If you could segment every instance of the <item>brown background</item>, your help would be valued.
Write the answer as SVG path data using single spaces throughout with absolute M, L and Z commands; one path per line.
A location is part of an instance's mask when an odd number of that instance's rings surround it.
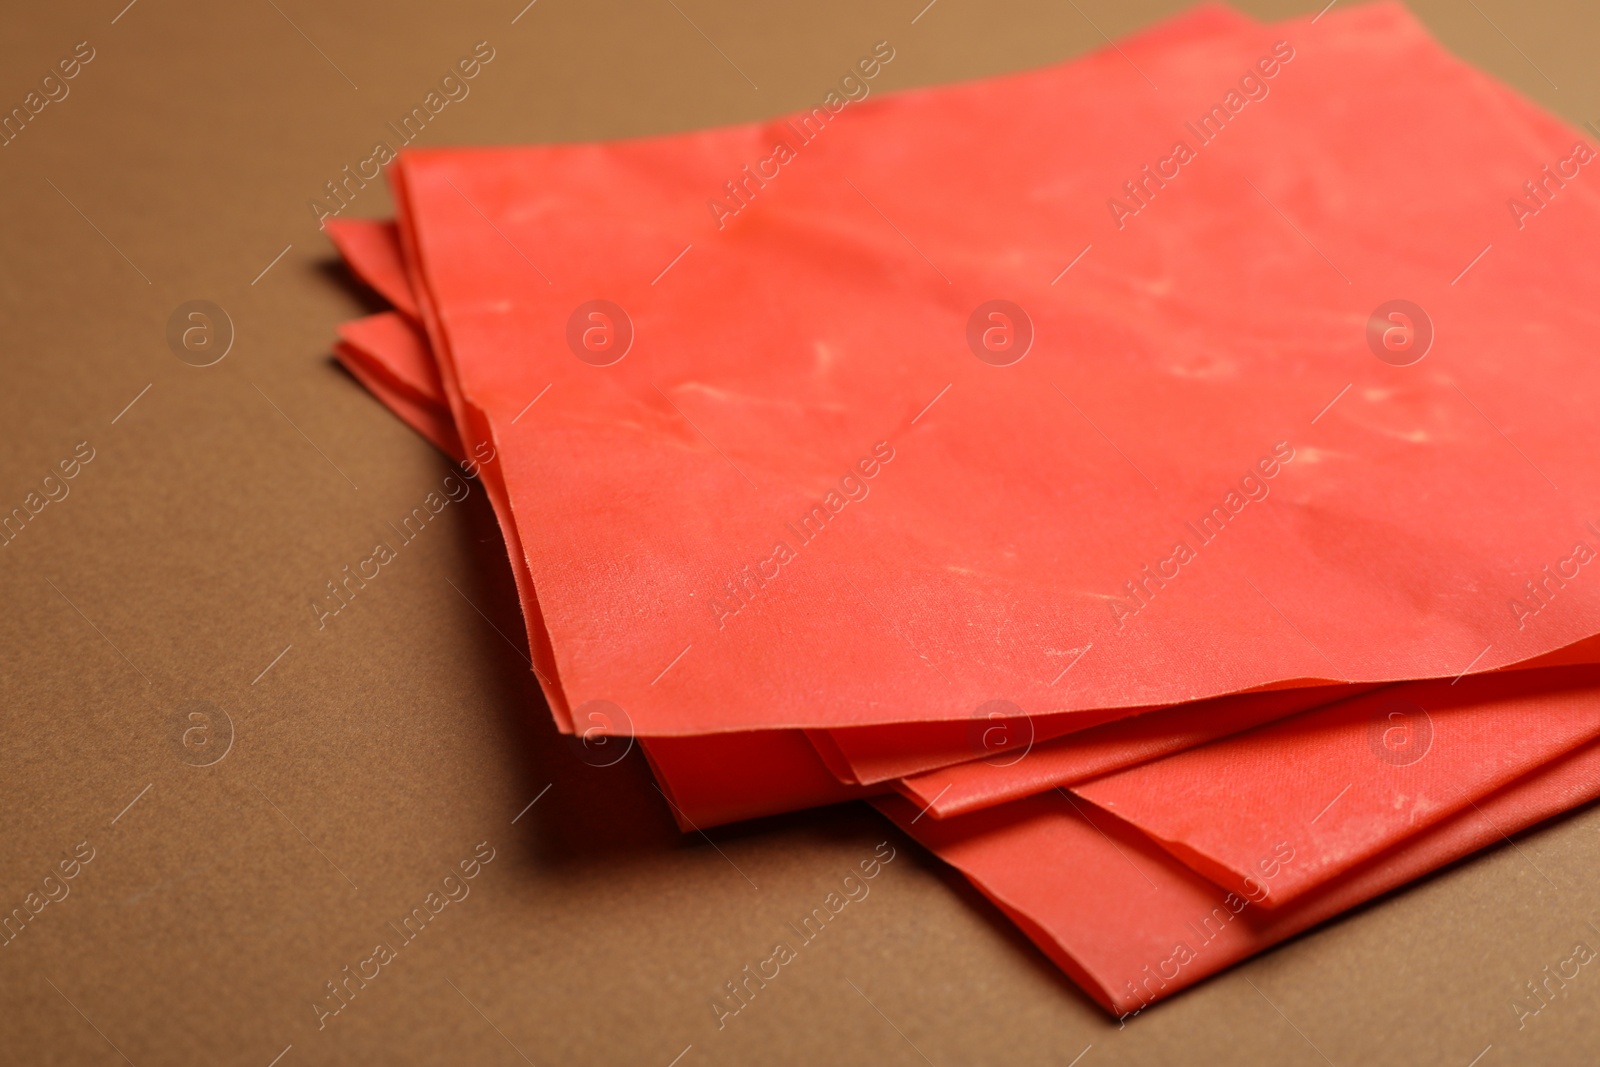
M 0 108 L 9 109 L 81 39 L 98 55 L 0 158 L 1 510 L 10 510 L 85 439 L 97 457 L 0 555 L 0 912 L 20 905 L 67 849 L 87 839 L 96 857 L 0 956 L 0 1063 L 279 1063 L 671 1063 L 768 1063 L 1393 1064 L 1480 1064 L 1594 1062 L 1600 1043 L 1600 970 L 1588 969 L 1520 1032 L 1510 1001 L 1581 939 L 1600 948 L 1600 812 L 1575 814 L 1229 972 L 1118 1029 L 972 890 L 860 805 L 680 838 L 637 755 L 606 771 L 575 761 L 555 734 L 525 663 L 491 624 L 520 642 L 522 627 L 501 542 L 481 490 L 445 513 L 320 633 L 306 603 L 448 473 L 448 464 L 329 361 L 334 324 L 365 311 L 306 205 L 482 39 L 498 57 L 427 129 L 422 144 L 585 139 L 685 129 L 808 107 L 879 38 L 898 49 L 875 89 L 939 82 L 1057 62 L 1176 9 L 1179 4 L 940 0 L 911 25 L 923 2 L 787 4 L 655 0 L 606 5 L 550 0 L 458 4 L 193 3 L 99 0 L 92 4 L 8 4 L 0 34 Z M 1445 44 L 1576 123 L 1600 116 L 1593 5 L 1450 0 L 1416 8 Z M 708 1002 L 886 837 L 900 855 L 829 931 L 720 1032 Z M 496 860 L 321 1033 L 311 1003 L 482 840 Z M 193 297 L 226 307 L 238 336 L 225 360 L 201 370 L 175 359 L 163 337 L 168 314 Z M 183 762 L 172 730 L 189 700 L 209 701 L 232 719 L 233 747 L 210 768 Z M 351 214 L 388 215 L 386 191 L 363 190 Z M 1293 3 L 1244 5 L 1262 18 L 1307 10 Z

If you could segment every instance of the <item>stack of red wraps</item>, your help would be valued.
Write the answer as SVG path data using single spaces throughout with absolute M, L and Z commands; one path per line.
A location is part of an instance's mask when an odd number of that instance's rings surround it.
M 1600 519 L 1593 347 L 1600 210 L 1594 151 L 1580 134 L 1447 53 L 1400 6 L 1373 3 L 1270 26 L 1206 5 L 1073 62 L 1010 76 L 901 93 L 872 91 L 898 45 L 876 41 L 812 110 L 760 123 L 620 142 L 410 151 L 389 166 L 396 220 L 326 222 L 345 261 L 395 308 L 342 326 L 337 356 L 385 405 L 481 478 L 505 536 L 527 625 L 530 658 L 556 722 L 596 762 L 640 744 L 684 829 L 866 797 L 905 831 L 959 869 L 1098 1002 L 1123 1016 L 1359 903 L 1600 794 Z

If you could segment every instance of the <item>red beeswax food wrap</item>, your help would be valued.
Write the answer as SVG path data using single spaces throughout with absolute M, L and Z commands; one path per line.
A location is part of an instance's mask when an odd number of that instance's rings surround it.
M 1224 887 L 1248 893 L 1269 909 L 1289 902 L 1544 763 L 1600 735 L 1600 667 L 1584 666 L 1490 674 L 1450 681 L 1418 682 L 1384 689 L 1074 786 L 1072 792 L 1133 824 L 1189 866 Z M 1294 851 L 1298 860 L 1281 868 L 1274 854 L 1282 846 Z
M 805 758 L 804 736 L 796 731 L 769 730 L 722 734 L 704 738 L 690 737 L 646 740 L 644 744 L 653 764 L 667 791 L 681 826 L 685 823 L 684 803 L 720 814 L 716 818 L 737 818 L 760 812 L 762 801 L 751 799 L 763 793 L 780 794 L 785 802 L 795 806 L 811 803 L 821 803 L 852 794 L 844 787 L 831 782 L 819 760 Z M 447 432 L 454 429 L 453 413 L 443 414 L 428 395 L 426 374 L 410 373 L 419 369 L 403 357 L 382 377 L 382 367 L 369 365 L 363 368 L 368 376 L 362 378 L 381 395 L 404 395 L 418 402 L 411 414 L 400 413 L 448 450 L 451 442 Z M 1257 937 L 1255 947 L 1246 946 L 1245 954 L 1286 934 L 1296 921 L 1303 924 L 1318 921 L 1313 904 L 1325 909 L 1324 916 L 1359 901 L 1361 892 L 1382 890 L 1372 888 L 1374 879 L 1364 874 L 1385 858 L 1379 858 L 1325 887 L 1305 893 L 1298 899 L 1269 913 L 1280 923 L 1266 935 Z M 1378 880 L 1409 877 L 1428 868 L 1428 862 L 1443 862 L 1477 845 L 1462 842 L 1472 837 L 1457 832 L 1459 817 L 1450 818 L 1406 842 L 1403 851 L 1393 852 L 1405 862 L 1387 865 Z M 1146 973 L 1134 976 L 1143 983 L 1143 993 L 1135 992 L 1129 979 L 1131 1002 L 1140 1003 L 1189 981 L 1202 972 L 1188 966 L 1193 960 L 1181 959 L 1175 949 L 1168 949 L 1167 954 L 1156 962 L 1157 975 Z M 1038 941 L 1054 944 L 1056 935 L 1064 926 L 1053 926 L 1049 901 L 1029 910 L 1009 909 L 1013 917 Z M 1587 797 L 1578 793 L 1594 775 L 1592 767 L 1586 777 L 1580 775 L 1577 781 L 1567 780 L 1565 790 L 1547 790 L 1540 795 L 1540 802 L 1553 811 Z M 379 327 L 372 327 L 373 335 L 357 340 L 347 338 L 340 355 L 351 365 L 359 363 L 360 340 L 364 340 L 376 347 L 393 346 L 397 332 L 386 339 L 376 337 Z M 469 428 L 468 439 L 473 441 L 474 422 L 457 389 L 454 399 L 457 408 L 470 416 L 462 423 Z M 431 357 L 426 345 L 418 343 L 413 354 L 421 358 L 421 368 L 431 367 Z M 1520 621 L 1526 624 L 1529 617 L 1544 611 L 1547 601 L 1534 599 L 1538 612 L 1530 610 Z M 1287 861 L 1280 855 L 1275 855 L 1274 878 L 1284 869 Z M 502 523 L 510 522 L 508 537 L 514 529 L 514 520 L 506 510 L 502 515 Z M 1171 981 L 1161 977 L 1174 965 L 1180 970 Z M 1000 870 L 995 877 L 1002 882 L 1016 872 Z M 726 765 L 730 762 L 738 764 L 739 774 L 727 774 Z M 956 855 L 960 849 L 940 847 L 941 854 Z M 832 731 L 829 736 L 854 735 L 857 731 Z M 1444 838 L 1436 836 L 1441 827 L 1455 834 Z M 1494 798 L 1484 800 L 1484 810 L 1494 809 Z M 536 603 L 529 615 L 531 623 L 538 620 Z M 782 767 L 784 772 L 774 775 L 767 771 L 767 767 Z M 1063 960 L 1062 951 L 1058 943 L 1052 954 Z M 1267 914 L 1258 908 L 1243 909 L 1246 913 Z M 1129 737 L 1130 747 L 1138 751 L 1137 739 Z M 455 440 L 456 454 L 461 456 L 459 435 Z M 1063 966 L 1078 976 L 1073 965 L 1063 962 Z M 1099 749 L 1103 754 L 1110 753 L 1110 747 L 1102 744 Z M 1069 940 L 1076 938 L 1080 932 L 1068 930 Z M 500 504 L 507 505 L 502 485 Z M 1234 705 L 1225 705 L 1231 713 L 1239 711 Z M 1146 750 L 1138 759 L 1154 754 Z M 932 824 L 932 819 L 923 819 L 922 825 Z M 1103 820 L 1108 817 L 1096 814 L 1094 818 Z M 1207 715 L 1207 725 L 1216 725 Z M 1220 712 L 1215 718 L 1219 722 L 1223 717 Z M 1526 785 L 1526 780 L 1511 788 Z M 955 820 L 953 826 L 967 820 Z M 1225 905 L 1232 915 L 1232 905 Z
M 885 797 L 872 802 L 903 830 L 963 873 L 1091 996 L 1114 1014 L 1128 1015 L 1328 919 L 1543 820 L 1600 796 L 1600 744 L 1592 743 L 1521 778 L 1293 902 L 1268 911 L 1202 878 L 1138 831 L 1098 808 L 1053 792 L 951 820 L 917 819 L 917 808 L 901 797 Z M 1290 871 L 1304 854 L 1297 850 L 1279 868 Z
M 724 232 L 707 228 L 704 197 L 781 131 L 751 127 L 619 144 L 410 154 L 397 163 L 401 213 L 436 350 L 461 388 L 461 410 L 496 447 L 507 497 L 541 516 L 522 538 L 561 688 L 570 701 L 615 700 L 646 735 L 964 717 L 996 697 L 1037 713 L 1172 703 L 1299 678 L 1373 681 L 1496 667 L 1560 647 L 1593 632 L 1594 584 L 1572 581 L 1521 630 L 1506 604 L 1545 563 L 1569 558 L 1595 476 L 1571 449 L 1587 430 L 1580 402 L 1599 372 L 1581 358 L 1587 323 L 1570 298 L 1596 273 L 1581 247 L 1596 228 L 1593 198 L 1572 197 L 1565 230 L 1528 228 L 1463 289 L 1450 287 L 1464 226 L 1492 232 L 1508 190 L 1564 145 L 1513 123 L 1483 84 L 1393 11 L 1335 13 L 1276 68 L 1271 89 L 1118 232 L 1105 211 L 1106 192 L 1212 101 L 1302 23 L 1133 56 L 1163 88 L 1102 97 L 1127 66 L 1117 55 L 1009 79 L 869 100 L 852 108 Z M 1389 367 L 1364 348 L 1369 312 L 1399 289 L 1429 306 L 1442 336 L 1431 360 Z M 1022 361 L 998 368 L 965 348 L 968 318 L 997 291 L 1027 308 L 1034 340 Z M 979 129 L 1016 158 L 1004 194 L 954 131 Z M 596 299 L 609 300 L 610 349 L 577 349 Z M 1413 144 L 1405 177 L 1431 196 L 1397 198 L 1391 143 Z M 1064 691 L 1050 687 L 1057 654 L 1094 641 Z M 1500 358 L 1534 323 L 1542 343 L 1512 370 Z M 1100 240 L 1058 289 L 1049 282 L 1085 235 Z M 1034 136 L 1046 113 L 1077 136 L 1070 148 Z
M 929 809 L 940 817 L 1011 799 L 1171 752 L 1332 700 L 1359 686 L 1298 689 L 1200 702 L 1106 726 L 1064 751 L 1060 745 L 1039 748 L 1034 761 L 1017 773 L 1008 769 L 1017 762 L 1010 749 L 1029 755 L 1036 744 L 1083 723 L 1081 717 L 1052 716 L 1018 719 L 976 718 L 967 724 L 909 724 L 841 731 L 809 731 L 810 743 L 799 737 L 802 753 L 791 738 L 755 743 L 751 752 L 740 751 L 740 766 L 773 769 L 786 780 L 792 772 L 803 782 L 813 782 L 812 769 L 826 766 L 846 785 L 878 784 L 909 772 L 955 764 L 948 780 L 936 772 L 900 784 L 906 795 L 930 800 Z M 464 457 L 425 336 L 392 311 L 342 325 L 336 354 L 345 367 L 392 410 L 437 447 L 459 461 Z M 829 788 L 797 793 L 780 789 L 764 798 L 736 789 L 737 801 L 714 800 L 701 782 L 680 801 L 680 814 L 703 826 L 789 810 L 796 797 L 816 797 L 815 803 L 828 803 L 864 792 Z M 673 746 L 671 760 L 647 749 L 654 766 L 717 766 L 690 755 L 690 746 Z M 358 274 L 365 277 L 366 265 L 359 250 L 345 255 Z M 962 765 L 982 750 L 988 759 Z M 819 762 L 810 744 L 818 746 L 827 764 Z M 709 746 L 726 757 L 728 746 Z M 780 749 L 794 758 L 777 758 Z
M 858 733 L 862 733 L 862 731 L 835 731 L 835 736 L 841 733 L 845 734 Z M 884 774 L 880 774 L 880 778 L 878 781 L 884 777 L 889 777 Z M 385 265 L 383 264 L 379 264 L 379 268 Z M 415 418 L 412 422 L 416 422 Z M 434 437 L 438 437 L 436 433 Z

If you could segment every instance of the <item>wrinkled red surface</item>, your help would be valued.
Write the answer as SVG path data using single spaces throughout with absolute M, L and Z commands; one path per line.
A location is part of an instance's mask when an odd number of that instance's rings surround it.
M 1381 690 L 1074 786 L 1072 792 L 1140 828 L 1193 868 L 1219 884 L 1258 897 L 1265 908 L 1293 900 L 1531 770 L 1600 735 L 1600 667 L 1581 666 L 1412 683 Z M 1275 855 L 1285 845 L 1297 855 L 1293 863 L 1282 864 Z
M 367 254 L 372 256 L 373 262 L 364 264 L 363 273 L 381 277 L 390 267 L 394 260 L 392 249 L 382 254 L 378 254 L 384 235 L 380 226 L 367 242 L 368 249 Z M 956 731 L 946 731 L 951 733 L 950 751 L 937 761 L 943 763 L 962 754 L 964 738 L 958 737 Z M 836 731 L 834 735 L 842 740 L 865 734 L 870 735 L 873 731 L 873 727 L 859 730 Z M 1032 731 L 1038 739 L 1049 736 L 1048 719 L 1037 720 Z M 865 776 L 866 780 L 882 780 L 891 776 L 880 769 Z M 348 250 L 352 260 L 360 258 L 364 253 L 357 247 Z M 900 766 L 893 769 L 902 771 L 907 768 Z M 886 754 L 892 756 L 896 755 L 892 750 Z M 839 747 L 848 749 L 847 744 Z M 413 422 L 421 421 L 412 417 Z M 889 739 L 885 738 L 886 748 Z
M 1058 753 L 1044 751 L 1042 762 L 1011 772 L 1010 752 L 997 751 L 997 745 L 1030 746 L 1091 725 L 1095 718 L 1121 719 L 1129 709 L 1111 709 L 1097 716 L 1051 715 L 960 723 L 908 723 L 808 732 L 827 765 L 843 783 L 870 785 L 984 756 L 993 761 L 971 763 L 960 776 L 962 784 L 930 809 L 939 815 L 1009 799 L 1089 776 L 1081 771 L 1072 777 L 1040 781 L 1038 772 L 1049 773 L 1059 765 Z M 343 323 L 336 353 L 344 365 L 395 412 L 447 454 L 461 461 L 466 455 L 455 432 L 436 361 L 420 328 L 394 312 Z M 1102 771 L 1174 750 L 1334 699 L 1355 687 L 1321 687 L 1296 695 L 1245 696 L 1236 711 L 1228 698 L 1201 703 L 1177 714 L 1187 726 L 1155 749 L 1139 742 L 1175 720 L 1170 716 L 1141 720 L 1128 736 L 1135 741 L 1119 758 L 1110 754 L 1120 733 L 1084 739 L 1101 754 L 1091 765 Z M 401 256 L 394 227 L 377 227 L 363 234 L 363 241 L 340 243 L 341 253 L 357 276 L 376 284 Z M 726 812 L 742 811 L 741 819 L 793 809 L 789 804 L 803 795 L 778 790 L 764 798 L 735 791 L 736 803 L 714 799 L 690 816 L 695 823 L 730 821 Z M 815 761 L 788 742 L 757 743 L 750 756 L 772 763 L 774 774 L 804 774 Z M 779 752 L 794 753 L 794 761 L 778 759 Z
M 901 766 L 892 766 L 894 773 L 903 773 L 908 769 L 920 769 L 949 760 L 950 756 L 942 752 L 933 760 L 928 760 L 920 766 L 906 766 L 903 762 Z M 869 769 L 866 774 L 861 774 L 858 767 L 858 776 L 864 781 L 881 781 L 892 775 L 889 773 L 885 773 L 885 769 L 881 768 Z M 848 737 L 857 731 L 845 731 L 842 736 Z M 382 273 L 382 264 L 379 264 L 378 274 Z M 1035 723 L 1035 728 L 1038 728 L 1038 723 L 1042 723 L 1042 719 Z M 1042 736 L 1048 736 L 1048 733 L 1042 733 Z M 413 418 L 413 422 L 419 421 Z
M 728 174 L 769 153 L 777 123 L 615 144 L 414 152 L 396 163 L 402 232 L 412 241 L 431 337 L 462 391 L 456 417 L 497 446 L 508 511 L 522 503 L 541 517 L 522 537 L 561 689 L 569 701 L 615 700 L 645 735 L 964 718 L 996 698 L 1033 713 L 1175 703 L 1293 679 L 1381 681 L 1503 666 L 1592 634 L 1600 585 L 1576 580 L 1521 630 L 1507 602 L 1582 537 L 1595 471 L 1569 447 L 1588 432 L 1589 322 L 1574 297 L 1595 284 L 1593 199 L 1571 196 L 1561 224 L 1506 234 L 1505 195 L 1572 146 L 1569 132 L 1533 129 L 1394 8 L 1333 10 L 1317 26 L 1214 28 L 1159 49 L 1137 38 L 1122 50 L 1163 88 L 1155 94 L 1116 52 L 1018 76 L 853 104 L 721 233 L 703 206 Z M 1286 37 L 1298 50 L 1270 88 L 1119 233 L 1105 200 Z M 1432 309 L 1440 340 L 1422 364 L 1391 368 L 1365 350 L 1367 313 L 1399 291 Z M 962 341 L 970 309 L 998 293 L 1029 307 L 1039 340 L 1023 362 L 1001 369 L 976 360 Z M 571 311 L 601 294 L 629 310 L 637 348 L 609 368 L 581 363 L 564 339 Z M 875 449 L 894 458 L 809 542 L 789 529 Z M 1111 598 L 1184 539 L 1198 556 L 1119 628 Z M 783 541 L 796 556 L 729 613 L 725 585 Z M 1268 491 L 1204 545 L 1188 525 L 1243 488 Z M 1479 249 L 1477 233 L 1503 240 L 1460 288 L 1449 281 Z M 1064 656 L 1093 642 L 1064 687 L 1051 687 Z M 1050 281 L 1086 242 L 1095 246 L 1057 288 Z M 1240 483 L 1260 463 L 1276 477 Z M 1072 139 L 1038 138 L 1046 121 Z M 1410 146 L 1399 172 L 1389 145 Z

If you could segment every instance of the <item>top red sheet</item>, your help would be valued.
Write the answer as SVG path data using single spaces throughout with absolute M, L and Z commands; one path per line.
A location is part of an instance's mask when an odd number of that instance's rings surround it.
M 564 704 L 613 700 L 643 735 L 968 718 L 1004 700 L 1031 714 L 1167 704 L 1304 679 L 1376 682 L 1490 670 L 1595 634 L 1600 582 L 1587 578 L 1597 474 L 1588 457 L 1599 368 L 1590 359 L 1600 206 L 1584 168 L 1594 154 L 1567 129 L 1505 100 L 1395 8 L 1380 4 L 1267 30 L 1209 8 L 1086 60 L 1013 77 L 871 99 L 778 122 L 625 143 L 409 153 L 396 164 L 399 217 L 430 338 L 473 433 L 491 438 L 524 552 Z M 1506 210 L 1528 180 L 1561 192 L 1538 217 Z

